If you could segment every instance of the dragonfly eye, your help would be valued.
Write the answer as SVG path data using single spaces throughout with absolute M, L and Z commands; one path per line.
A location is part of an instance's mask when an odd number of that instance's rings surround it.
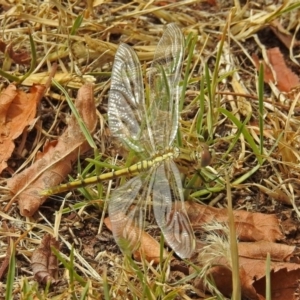
M 209 165 L 210 165 L 211 161 L 211 155 L 209 150 L 207 146 L 205 144 L 204 146 L 202 145 L 200 149 L 197 151 L 193 152 L 193 156 L 192 159 L 199 161 L 200 161 L 200 165 L 201 167 L 205 167 Z
M 201 167 L 205 167 L 209 165 L 210 165 L 211 161 L 211 153 L 210 153 L 208 148 L 206 146 L 202 151 L 200 155 Z

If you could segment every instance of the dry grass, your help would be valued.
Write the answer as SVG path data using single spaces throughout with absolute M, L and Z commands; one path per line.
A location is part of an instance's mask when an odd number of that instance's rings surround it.
M 157 43 L 167 23 L 177 22 L 185 36 L 196 42 L 193 52 L 187 48 L 187 55 L 192 53 L 190 65 L 185 61 L 183 74 L 189 74 L 185 100 L 182 107 L 180 129 L 183 148 L 195 150 L 199 133 L 208 145 L 214 157 L 211 167 L 201 173 L 208 183 L 200 182 L 195 170 L 181 164 L 181 170 L 186 177 L 186 184 L 193 184 L 189 195 L 191 199 L 220 206 L 227 205 L 224 201 L 226 190 L 225 171 L 229 174 L 234 208 L 277 213 L 283 210 L 292 212 L 292 208 L 276 201 L 282 198 L 297 202 L 299 170 L 299 118 L 295 113 L 300 107 L 299 94 L 292 98 L 279 92 L 275 86 L 266 88 L 263 97 L 263 116 L 260 115 L 257 72 L 251 54 L 266 51 L 259 38 L 264 39 L 270 32 L 267 27 L 274 20 L 278 20 L 291 31 L 299 26 L 299 10 L 293 10 L 298 1 L 286 1 L 284 5 L 277 4 L 263 5 L 259 0 L 245 8 L 239 1 L 234 1 L 236 8 L 232 8 L 230 1 L 218 1 L 218 6 L 196 0 L 176 1 L 139 1 L 134 2 L 120 1 L 52 1 L 46 2 L 26 1 L 13 5 L 3 1 L 0 18 L 1 26 L 0 39 L 7 44 L 12 43 L 15 51 L 30 49 L 29 32 L 35 43 L 37 62 L 34 70 L 19 86 L 25 89 L 35 83 L 45 83 L 52 64 L 58 62 L 58 70 L 54 77 L 68 92 L 71 98 L 75 98 L 79 87 L 86 82 L 94 82 L 99 121 L 97 132 L 94 137 L 103 161 L 121 166 L 127 163 L 127 152 L 110 136 L 106 122 L 107 100 L 110 74 L 115 52 L 120 42 L 128 43 L 135 49 L 145 69 L 151 61 Z M 145 262 L 137 263 L 121 254 L 114 242 L 112 236 L 103 224 L 106 206 L 105 202 L 110 187 L 105 183 L 96 190 L 90 189 L 85 193 L 86 198 L 76 192 L 64 199 L 57 197 L 50 199 L 33 218 L 22 218 L 16 205 L 8 213 L 0 212 L 2 227 L 0 234 L 0 258 L 4 260 L 9 242 L 16 245 L 16 274 L 13 287 L 13 299 L 33 299 L 33 295 L 40 299 L 58 299 L 79 298 L 88 286 L 90 299 L 200 299 L 202 294 L 193 287 L 193 279 L 185 275 L 180 268 L 170 268 L 169 260 L 157 266 Z M 53 86 L 45 96 L 38 112 L 39 119 L 28 135 L 16 141 L 17 146 L 8 168 L 3 174 L 3 186 L 14 171 L 26 168 L 47 139 L 56 139 L 64 129 L 69 111 L 60 92 Z M 35 285 L 30 263 L 32 253 L 46 233 L 51 233 L 61 241 L 61 260 L 72 261 L 60 266 L 59 273 L 60 283 L 43 292 Z M 17 65 L 4 54 L 0 53 L 1 70 L 21 78 L 28 70 L 28 66 Z M 147 231 L 159 240 L 159 232 L 155 224 L 149 224 Z M 3 188 L 2 197 L 2 208 L 10 197 Z M 0 298 L 4 298 L 6 287 L 4 280 L 0 285 Z M 264 138 L 260 137 L 258 121 L 263 119 Z M 14 231 L 4 230 L 4 221 L 10 224 Z M 5 87 L 9 81 L 2 77 L 0 86 Z M 84 16 L 81 25 L 77 27 L 78 16 Z M 125 160 L 115 160 L 116 154 L 121 154 Z M 204 93 L 199 97 L 201 79 Z M 234 115 L 235 119 L 224 113 L 225 109 Z M 247 133 L 252 138 L 253 144 L 246 138 Z M 205 111 L 198 111 L 202 104 Z M 75 257 L 70 260 L 70 251 Z

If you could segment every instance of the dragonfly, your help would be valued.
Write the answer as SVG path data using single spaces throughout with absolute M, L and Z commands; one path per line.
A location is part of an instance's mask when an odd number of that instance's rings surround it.
M 140 239 L 145 224 L 148 199 L 152 199 L 152 204 L 155 220 L 164 236 L 165 240 L 178 256 L 184 259 L 191 257 L 195 247 L 195 237 L 184 203 L 183 188 L 180 173 L 174 161 L 180 154 L 180 150 L 173 145 L 178 130 L 179 116 L 179 103 L 181 91 L 180 82 L 184 53 L 184 38 L 182 32 L 175 23 L 170 23 L 166 28 L 156 48 L 153 61 L 148 72 L 148 82 L 150 94 L 146 104 L 141 64 L 137 55 L 133 49 L 126 44 L 120 44 L 116 53 L 111 76 L 111 86 L 108 101 L 108 122 L 112 135 L 120 139 L 126 147 L 130 148 L 143 159 L 130 167 L 104 174 L 60 185 L 44 191 L 42 195 L 48 195 L 130 174 L 134 174 L 135 176 L 112 192 L 108 206 L 108 211 L 114 237 L 121 250 L 127 253 L 128 248 L 133 253 L 138 247 L 136 240 Z

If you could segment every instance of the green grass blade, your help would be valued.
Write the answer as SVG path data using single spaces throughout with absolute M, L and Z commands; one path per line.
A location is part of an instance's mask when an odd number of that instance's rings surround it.
M 266 300 L 271 300 L 271 275 L 270 277 L 271 262 L 270 253 L 267 253 L 266 266 Z
M 89 170 L 87 168 L 91 169 L 94 165 L 96 165 L 100 168 L 111 170 L 119 170 L 125 168 L 119 166 L 113 165 L 104 161 L 100 161 L 99 158 L 94 159 L 90 158 L 86 158 L 86 162 L 87 161 L 90 163 L 85 169 L 82 174 L 85 176 L 89 173 Z
M 21 299 L 32 300 L 34 299 L 33 296 L 35 293 L 35 298 L 40 299 L 42 299 L 41 295 L 38 293 L 36 285 L 37 284 L 31 285 L 28 283 L 28 279 L 25 277 L 23 277 L 22 280 L 21 287 L 22 285 L 21 294 Z
M 103 194 L 102 191 L 103 193 L 102 185 L 103 184 L 99 183 L 97 185 L 98 194 L 101 199 Z M 99 176 L 101 172 L 101 169 L 97 164 L 93 167 L 95 167 L 95 172 L 96 176 Z M 97 147 L 95 147 L 94 150 L 94 155 L 95 159 L 98 157 L 100 157 L 100 155 L 99 151 Z
M 88 281 L 85 286 L 80 297 L 80 300 L 84 300 L 88 299 L 88 295 L 90 287 L 90 281 Z
M 177 133 L 176 139 L 177 143 L 177 146 L 178 148 L 182 148 L 183 146 L 182 137 L 180 128 L 178 128 Z
M 12 75 L 0 69 L 0 76 L 4 77 L 5 78 L 11 82 L 18 82 L 20 81 L 19 77 Z
M 103 286 L 104 296 L 105 300 L 109 300 L 111 299 L 109 293 L 110 290 L 109 285 L 107 279 L 107 271 L 105 267 L 102 277 L 103 279 Z
M 16 265 L 15 256 L 15 246 L 12 240 L 9 241 L 11 241 L 10 246 L 10 256 L 8 272 L 7 277 L 6 289 L 5 294 L 5 298 L 6 300 L 10 300 L 13 299 L 13 287 L 15 276 Z
M 30 52 L 31 54 L 31 64 L 29 70 L 20 78 L 16 76 L 10 74 L 0 69 L 0 76 L 2 76 L 12 82 L 21 83 L 28 77 L 30 76 L 30 75 L 34 70 L 36 65 L 37 59 L 35 44 L 31 34 L 29 34 L 29 38 L 31 50 Z
M 160 270 L 163 270 L 164 254 L 164 245 L 165 239 L 164 241 L 164 236 L 162 233 L 160 236 L 160 261 L 159 266 L 160 264 Z
M 284 1 L 282 5 L 270 15 L 269 16 L 269 17 L 265 19 L 265 24 L 270 23 L 274 20 L 280 18 L 283 14 L 291 12 L 299 8 L 300 8 L 300 3 L 299 1 Z M 288 5 L 289 3 L 290 2 L 290 5 Z M 285 7 L 286 6 L 288 7 Z
M 186 41 L 186 49 L 188 49 L 188 56 L 185 69 L 187 69 L 186 70 L 182 84 L 182 88 L 179 105 L 179 111 L 181 112 L 183 108 L 184 104 L 186 90 L 188 85 L 188 80 L 190 76 L 190 68 L 192 60 L 194 55 L 194 51 L 197 40 L 197 38 L 195 35 L 189 34 Z
M 249 132 L 242 122 L 237 119 L 232 113 L 223 108 L 219 108 L 219 111 L 230 119 L 232 123 L 234 123 L 238 129 L 241 129 L 242 133 L 249 144 L 249 145 L 253 151 L 256 156 L 259 163 L 262 164 L 262 157 L 260 153 L 260 148 L 259 150 L 254 140 Z
M 60 253 L 58 250 L 53 247 L 51 247 L 52 252 L 53 252 L 59 261 L 63 264 L 65 268 L 69 270 L 72 269 L 72 275 L 74 279 L 75 280 L 79 282 L 83 287 L 86 285 L 86 280 L 85 280 L 78 274 L 76 272 L 74 268 L 74 265 L 66 260 Z
M 204 78 L 202 77 L 200 85 L 200 89 L 199 106 L 199 112 L 197 115 L 196 126 L 197 132 L 200 136 L 202 132 L 203 121 L 203 117 L 205 108 L 205 100 L 204 83 Z M 209 132 L 212 132 L 212 128 L 208 128 Z
M 31 34 L 29 34 L 29 38 L 31 50 L 31 63 L 30 68 L 26 74 L 19 80 L 19 83 L 23 82 L 34 70 L 36 66 L 37 59 L 37 55 L 34 41 Z
M 141 299 L 146 299 L 153 300 L 155 299 L 151 288 L 150 287 L 148 283 L 147 276 L 139 267 L 133 259 L 128 255 L 126 255 L 125 258 L 126 259 L 128 263 L 130 268 L 134 271 L 142 286 L 142 292 L 143 298 Z M 132 291 L 136 289 L 137 288 L 129 283 L 128 283 Z
M 235 146 L 240 137 L 241 133 L 242 135 L 242 130 L 245 126 L 249 120 L 249 118 L 246 118 L 243 123 L 240 124 L 242 124 L 241 127 L 239 127 L 237 132 L 234 137 L 233 141 L 230 143 L 228 148 L 224 154 L 222 156 L 222 160 L 226 160 L 226 158 L 229 154 L 231 151 Z
M 78 15 L 74 22 L 70 32 L 70 35 L 75 35 L 77 31 L 80 27 L 82 23 L 83 19 L 83 15 L 79 15 L 79 17 Z
M 260 162 L 259 164 L 258 164 L 249 171 L 241 176 L 242 177 L 237 178 L 233 183 L 232 181 L 232 186 L 236 186 L 242 183 L 256 172 L 261 166 Z
M 72 293 L 73 299 L 76 299 L 75 286 L 75 279 L 74 274 L 75 270 L 74 263 L 74 248 L 73 244 L 71 249 L 70 256 L 70 264 L 69 262 L 70 267 L 68 268 L 69 274 L 69 285 L 71 295 Z
M 229 178 L 227 172 L 225 175 L 226 179 L 227 195 L 227 201 L 228 205 L 227 209 L 228 213 L 229 233 L 230 251 L 231 255 L 232 269 L 232 299 L 236 300 L 240 300 L 241 298 L 241 286 L 239 274 L 239 257 L 238 252 L 237 237 L 233 211 L 231 190 Z
M 264 117 L 263 119 L 264 113 L 264 107 L 263 103 L 264 95 L 264 67 L 262 63 L 261 62 L 259 70 L 258 87 L 258 92 L 259 112 L 259 120 L 260 140 L 260 154 L 263 155 L 264 149 L 263 151 L 264 133 Z
M 214 109 L 214 105 L 212 89 L 212 85 L 210 73 L 209 69 L 207 64 L 205 64 L 205 73 L 204 73 L 207 89 L 207 93 L 209 102 L 208 105 L 207 122 L 207 126 L 209 135 L 209 139 L 211 140 L 213 136 L 213 130 L 212 132 L 213 126 L 214 115 L 213 117 Z
M 80 127 L 80 128 L 89 144 L 93 149 L 97 148 L 95 143 L 90 133 L 81 117 L 76 108 L 73 102 L 69 96 L 67 92 L 55 79 L 52 80 L 54 84 L 64 95 L 72 112 L 74 115 Z

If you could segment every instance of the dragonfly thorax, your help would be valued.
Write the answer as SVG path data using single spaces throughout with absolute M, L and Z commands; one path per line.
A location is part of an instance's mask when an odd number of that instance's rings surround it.
M 174 154 L 173 158 L 178 158 L 180 155 L 180 149 L 176 147 L 174 147 L 173 150 L 173 156 Z
M 161 149 L 156 149 L 155 154 L 151 156 L 153 160 L 160 157 L 164 159 L 163 160 L 168 158 L 172 159 L 177 158 L 179 157 L 181 152 L 179 148 L 175 147 L 171 147 L 167 148 Z

